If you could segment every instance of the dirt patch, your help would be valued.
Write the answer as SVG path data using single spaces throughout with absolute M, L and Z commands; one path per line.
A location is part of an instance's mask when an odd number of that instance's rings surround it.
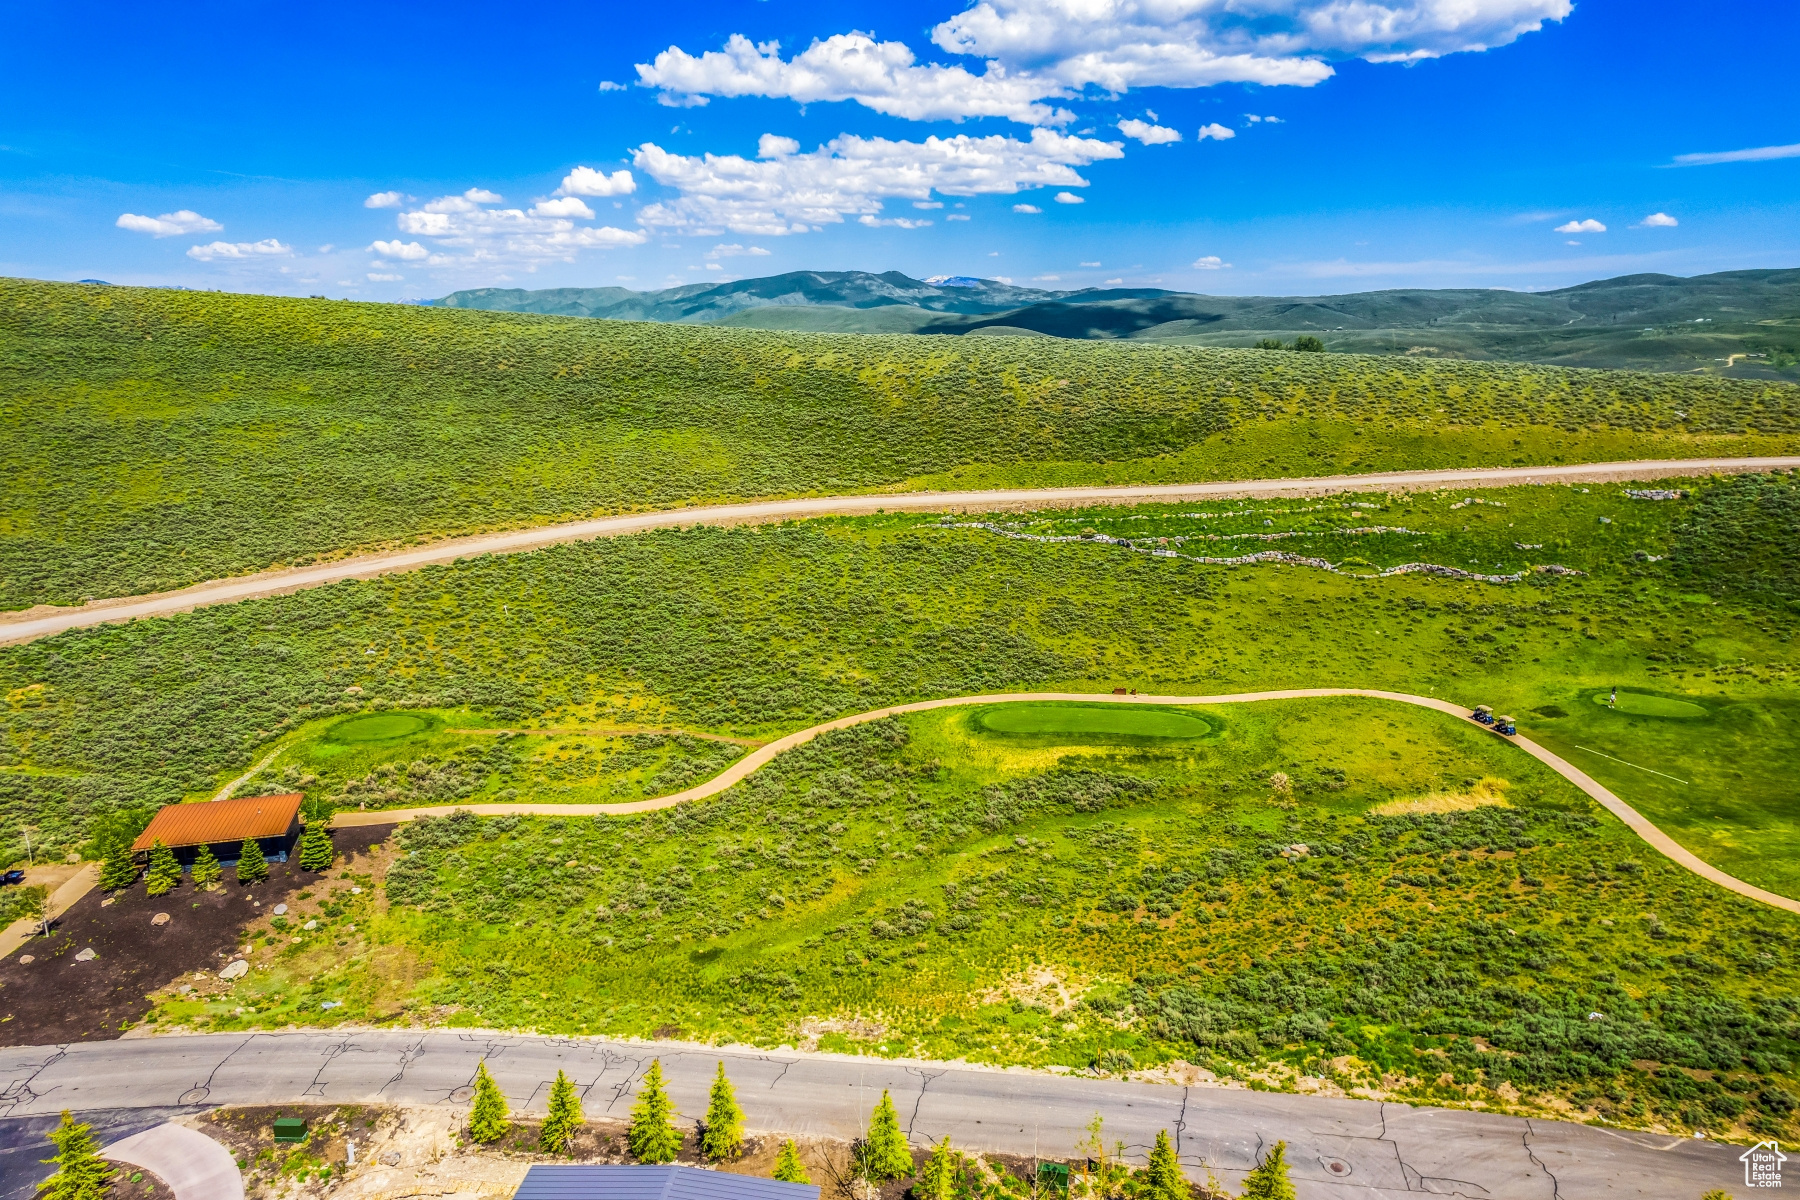
M 145 1169 L 131 1164 L 118 1163 L 112 1187 L 107 1193 L 107 1200 L 169 1200 L 175 1193 L 160 1177 Z
M 1481 778 L 1469 791 L 1455 793 L 1439 792 L 1417 797 L 1392 800 L 1372 807 L 1369 811 L 1373 814 L 1387 816 L 1440 814 L 1472 810 L 1484 806 L 1510 807 L 1505 795 L 1512 785 L 1506 779 L 1490 776 Z
M 218 968 L 236 954 L 245 926 L 320 877 L 292 862 L 271 865 L 268 881 L 245 889 L 229 882 L 211 893 L 197 891 L 188 883 L 161 897 L 148 898 L 142 880 L 114 895 L 92 890 L 53 923 L 51 937 L 30 939 L 18 953 L 0 961 L 0 1045 L 42 1045 L 116 1038 L 150 1012 L 149 995 L 185 973 Z M 340 870 L 390 833 L 392 826 L 366 826 L 334 831 Z M 76 958 L 90 947 L 96 955 L 84 962 Z M 152 924 L 160 913 L 170 914 L 165 924 Z
M 1046 1011 L 1052 1016 L 1059 1016 L 1075 1006 L 1083 989 L 1079 986 L 1072 988 L 1055 969 L 1045 966 L 1034 966 L 1027 971 L 1008 978 L 997 988 L 983 993 L 981 1002 L 990 1004 L 1016 1000 Z

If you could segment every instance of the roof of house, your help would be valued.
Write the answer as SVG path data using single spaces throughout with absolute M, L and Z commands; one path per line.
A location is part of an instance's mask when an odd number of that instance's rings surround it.
M 819 1186 L 786 1183 L 764 1178 L 682 1166 L 637 1166 L 631 1165 L 541 1164 L 530 1167 L 513 1200 L 819 1200 Z
M 133 851 L 147 850 L 158 840 L 170 848 L 210 843 L 236 842 L 248 838 L 269 838 L 282 836 L 291 830 L 298 816 L 303 794 L 289 794 L 163 806 L 132 846 Z

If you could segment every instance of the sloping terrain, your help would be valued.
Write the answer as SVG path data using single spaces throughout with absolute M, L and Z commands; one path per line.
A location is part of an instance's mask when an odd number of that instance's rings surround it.
M 1267 338 L 1320 335 L 1329 350 L 1425 357 L 1492 359 L 1664 371 L 1708 370 L 1748 377 L 1800 377 L 1800 270 L 1749 270 L 1692 277 L 1640 273 L 1537 294 L 1487 289 L 1405 289 L 1313 297 L 1219 297 L 1146 289 L 1095 289 L 1048 293 L 985 280 L 922 282 L 897 273 L 807 272 L 642 293 L 613 288 L 537 291 L 490 289 L 457 293 L 433 303 L 443 306 L 623 319 L 709 323 L 790 331 L 948 334 L 1025 332 L 1071 339 L 1117 339 L 1243 348 Z
M 1800 391 L 1788 385 L 1329 354 L 1289 354 L 1027 338 L 852 337 L 205 293 L 0 280 L 0 531 L 0 607 L 147 592 L 429 536 L 535 525 L 704 500 L 928 488 L 1275 477 L 1393 469 L 1781 454 L 1800 443 Z

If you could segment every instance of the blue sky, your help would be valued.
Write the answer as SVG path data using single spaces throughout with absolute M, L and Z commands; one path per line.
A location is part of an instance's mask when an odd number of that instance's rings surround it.
M 1781 59 L 1800 42 L 1800 7 L 1789 0 L 1712 5 L 1649 0 L 1080 0 L 888 3 L 722 0 L 713 3 L 549 6 L 336 4 L 4 5 L 0 61 L 0 274 L 380 299 L 438 296 L 461 287 L 658 286 L 812 268 L 979 275 L 1053 289 L 1121 283 L 1228 294 L 1316 294 L 1398 286 L 1547 288 L 1642 270 L 1676 274 L 1800 264 L 1800 107 Z

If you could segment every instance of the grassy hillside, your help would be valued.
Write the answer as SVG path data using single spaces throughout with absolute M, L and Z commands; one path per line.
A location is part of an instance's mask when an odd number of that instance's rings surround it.
M 938 711 L 839 732 L 787 755 L 725 796 L 640 819 L 454 818 L 406 826 L 384 892 L 257 924 L 268 966 L 226 999 L 164 995 L 157 1021 L 217 1031 L 422 1018 L 457 1025 L 816 1046 L 827 1050 L 1125 1071 L 1177 1058 L 1291 1087 L 1304 1074 L 1362 1093 L 1735 1134 L 1785 1134 L 1792 1109 L 1797 917 L 1758 908 L 1648 858 L 1628 832 L 1534 760 L 1441 715 L 1346 699 L 1137 714 L 1142 733 L 1117 728 L 1118 712 L 1064 705 Z
M 16 281 L 0 281 L 0 607 L 143 592 L 420 537 L 540 523 L 683 501 L 889 488 L 968 476 L 1011 482 L 1223 478 L 1391 468 L 1787 451 L 1800 444 L 1800 392 L 1787 385 L 1354 356 L 1130 347 L 1029 338 L 944 339 L 813 335 Z
M 1491 289 L 1401 289 L 1312 297 L 1216 297 L 1147 289 L 1092 289 L 1070 292 L 1036 292 L 982 280 L 976 287 L 936 287 L 899 275 L 807 272 L 642 293 L 616 288 L 462 291 L 436 303 L 452 306 L 613 318 L 711 322 L 734 327 L 820 332 L 957 334 L 1024 331 L 1041 336 L 1243 348 L 1269 338 L 1291 342 L 1298 333 L 1322 336 L 1331 351 L 1458 359 L 1526 361 L 1571 366 L 1675 372 L 1696 371 L 1746 378 L 1800 378 L 1800 270 L 1747 270 L 1691 277 L 1643 273 L 1533 294 Z
M 593 800 L 667 793 L 736 755 L 733 745 L 636 742 L 666 729 L 761 740 L 841 714 L 920 697 L 1060 686 L 1196 694 L 1280 687 L 1371 686 L 1490 703 L 1637 805 L 1702 857 L 1765 887 L 1800 897 L 1800 802 L 1789 782 L 1800 759 L 1800 696 L 1793 664 L 1795 524 L 1782 519 L 1794 485 L 1785 478 L 1700 485 L 1692 501 L 1630 500 L 1620 488 L 1520 488 L 1484 492 L 1010 516 L 990 529 L 909 516 L 659 533 L 473 562 L 0 648 L 0 831 L 20 852 L 19 823 L 64 846 L 83 837 L 95 815 L 205 795 L 273 755 L 258 785 L 373 806 L 539 797 Z M 416 731 L 361 742 L 335 731 L 338 718 L 373 706 L 422 711 Z M 1342 574 L 1300 564 L 1208 565 L 1079 537 L 1086 530 L 1207 559 L 1276 552 L 1337 564 Z M 1412 573 L 1359 579 L 1410 562 L 1502 577 L 1552 563 L 1584 574 L 1523 573 L 1516 583 L 1484 583 Z M 1620 710 L 1599 703 L 1616 685 L 1628 696 Z

